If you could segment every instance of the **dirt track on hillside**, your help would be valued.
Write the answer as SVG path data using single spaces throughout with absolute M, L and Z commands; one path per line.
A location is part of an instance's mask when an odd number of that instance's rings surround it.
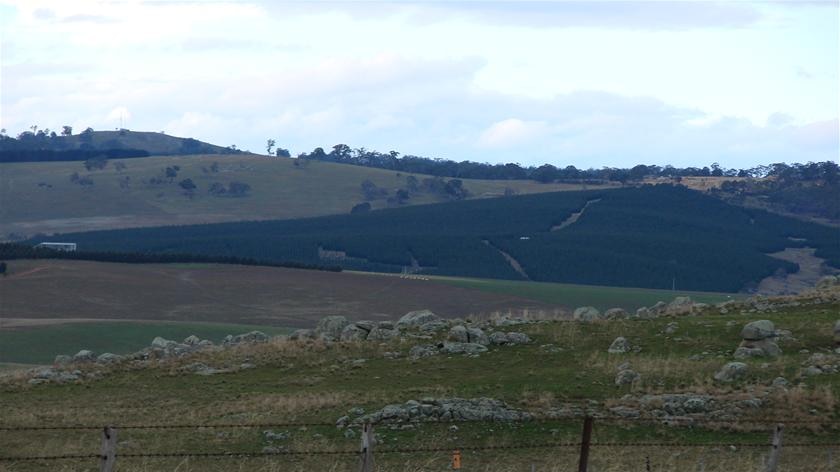
M 9 277 L 0 278 L 0 320 L 19 319 L 114 319 L 224 322 L 299 327 L 311 327 L 320 316 L 343 315 L 353 319 L 394 319 L 409 311 L 428 308 L 445 317 L 460 317 L 521 309 L 554 311 L 558 307 L 526 299 L 439 284 L 433 281 L 401 278 L 397 276 L 326 272 L 276 268 L 217 265 L 116 264 L 81 261 L 9 261 Z

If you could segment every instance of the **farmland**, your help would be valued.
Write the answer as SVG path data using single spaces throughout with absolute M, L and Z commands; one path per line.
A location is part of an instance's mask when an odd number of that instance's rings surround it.
M 166 156 L 110 160 L 102 170 L 87 170 L 82 162 L 0 163 L 0 239 L 12 233 L 20 235 L 116 228 L 253 220 L 297 218 L 346 213 L 364 198 L 360 185 L 365 179 L 392 193 L 397 188 L 406 186 L 409 175 L 384 170 L 321 162 L 298 163 L 295 159 L 262 157 L 253 155 L 212 155 Z M 578 190 L 586 186 L 561 184 L 542 184 L 532 181 L 463 180 L 464 187 L 472 198 L 502 196 L 506 189 L 520 194 L 564 190 Z M 251 186 L 248 195 L 220 196 L 209 193 L 212 183 L 224 185 L 237 181 Z M 406 204 L 418 204 L 445 201 L 440 195 L 417 193 Z M 177 183 L 189 178 L 197 188 L 188 193 Z M 387 206 L 385 199 L 372 201 L 373 209 Z M 175 177 L 166 177 L 166 169 L 176 167 Z M 90 181 L 70 180 L 75 173 Z
M 664 185 L 622 189 L 548 193 L 381 210 L 363 214 L 305 219 L 75 233 L 59 236 L 81 244 L 86 250 L 192 253 L 270 260 L 337 264 L 349 269 L 398 272 L 409 265 L 426 274 L 521 280 L 525 274 L 534 281 L 595 285 L 725 292 L 738 292 L 775 273 L 797 271 L 797 265 L 766 255 L 790 247 L 814 247 L 816 256 L 835 266 L 840 265 L 840 241 L 834 229 L 755 210 L 747 210 L 681 187 Z M 561 224 L 586 206 L 586 210 L 569 227 Z M 516 260 L 525 273 L 518 272 L 501 251 Z

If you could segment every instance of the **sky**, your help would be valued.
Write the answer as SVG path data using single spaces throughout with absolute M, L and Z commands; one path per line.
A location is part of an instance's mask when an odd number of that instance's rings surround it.
M 574 165 L 581 168 L 630 167 L 638 163 L 698 167 L 716 162 L 727 168 L 745 168 L 768 163 L 838 160 L 840 0 L 779 2 L 615 1 L 426 2 L 120 1 L 80 1 L 0 0 L 0 126 L 13 136 L 33 125 L 59 131 L 61 127 L 158 131 L 263 153 L 269 137 L 294 154 L 341 143 L 360 148 L 441 158 L 496 163 Z

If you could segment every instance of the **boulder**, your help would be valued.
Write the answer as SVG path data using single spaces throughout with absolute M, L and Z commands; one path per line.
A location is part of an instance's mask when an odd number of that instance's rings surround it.
M 189 336 L 183 340 L 183 344 L 190 346 L 196 346 L 200 344 L 201 340 L 200 338 L 194 335 Z
M 328 316 L 321 319 L 318 323 L 315 329 L 316 334 L 327 340 L 336 340 L 340 339 L 342 331 L 349 323 L 347 319 L 343 316 Z
M 315 332 L 311 329 L 299 329 L 292 332 L 289 338 L 291 340 L 310 340 L 315 338 Z
M 235 345 L 240 344 L 246 344 L 263 343 L 268 342 L 269 336 L 264 333 L 260 331 L 255 330 L 250 332 L 234 336 L 229 343 Z
M 419 401 L 410 400 L 402 404 L 387 405 L 378 411 L 355 418 L 351 421 L 351 425 L 358 425 L 366 423 L 409 423 L 425 421 L 481 421 L 504 422 L 531 420 L 532 416 L 529 413 L 514 409 L 503 402 L 498 400 L 487 398 L 464 399 L 458 398 L 448 398 L 440 399 L 426 398 Z
M 840 345 L 840 320 L 837 320 L 834 325 L 833 329 L 834 337 L 834 342 L 836 345 Z
M 72 362 L 73 360 L 74 359 L 70 356 L 66 355 L 57 355 L 54 359 L 54 365 L 60 366 L 62 365 L 66 365 Z
M 409 357 L 414 360 L 426 357 L 434 356 L 434 355 L 438 354 L 438 348 L 434 345 L 415 345 L 410 349 L 409 353 Z
M 577 321 L 590 322 L 597 321 L 601 319 L 601 313 L 595 308 L 591 306 L 586 306 L 577 308 L 573 313 L 573 319 Z
M 399 333 L 396 329 L 386 329 L 377 327 L 369 332 L 366 339 L 369 341 L 388 341 L 397 337 L 398 337 Z
M 413 311 L 406 314 L 399 319 L 397 323 L 397 328 L 402 329 L 406 329 L 419 328 L 423 325 L 430 323 L 441 321 L 441 319 L 430 310 L 421 310 L 417 311 Z
M 63 383 L 79 380 L 80 371 L 68 372 L 51 368 L 45 368 L 35 371 L 33 376 L 28 383 L 33 384 L 37 384 L 50 382 Z
M 609 320 L 618 319 L 623 319 L 628 317 L 628 313 L 624 309 L 620 308 L 610 308 L 604 312 L 604 317 Z
M 643 320 L 647 320 L 656 318 L 657 314 L 646 307 L 642 307 L 637 309 L 635 314 L 635 318 Z
M 89 350 L 81 350 L 73 356 L 73 362 L 93 362 L 97 359 L 95 353 Z
M 758 320 L 749 323 L 742 328 L 741 335 L 742 339 L 746 340 L 757 341 L 769 338 L 774 337 L 776 333 L 774 324 L 768 320 Z
M 741 379 L 746 376 L 748 369 L 747 364 L 740 362 L 731 362 L 726 364 L 714 375 L 714 379 L 720 382 L 730 382 Z
M 619 370 L 616 376 L 614 382 L 616 386 L 629 385 L 634 383 L 640 380 L 641 376 L 636 372 L 629 369 Z
M 505 345 L 526 344 L 531 342 L 531 340 L 525 333 L 512 332 L 508 333 L 502 332 L 492 332 L 489 337 L 489 343 L 493 345 Z
M 485 345 L 491 344 L 487 335 L 480 328 L 470 327 L 469 328 L 462 325 L 456 325 L 451 328 L 449 332 L 448 339 L 455 342 L 464 343 L 475 343 Z
M 448 354 L 459 354 L 476 355 L 487 351 L 487 349 L 484 345 L 475 343 L 446 342 L 445 342 L 441 351 L 442 352 Z
M 366 339 L 368 335 L 371 330 L 366 330 L 360 327 L 356 324 L 349 324 L 343 328 L 339 337 L 341 341 L 361 341 Z
M 620 336 L 615 339 L 612 343 L 608 349 L 608 353 L 613 354 L 617 354 L 626 353 L 631 351 L 632 347 L 628 340 L 625 338 Z
M 743 340 L 736 351 L 736 358 L 739 351 L 740 351 L 750 357 L 758 356 L 777 357 L 782 353 L 778 345 L 771 339 L 764 339 L 756 341 L 748 340 Z M 748 354 L 747 351 L 751 351 Z
M 97 357 L 96 362 L 100 364 L 110 364 L 117 363 L 123 360 L 123 357 L 112 353 L 104 353 Z
M 178 344 L 177 342 L 172 340 L 168 340 L 159 336 L 154 338 L 151 344 L 151 347 L 166 349 Z
M 690 297 L 684 296 L 676 297 L 676 298 L 666 306 L 665 305 L 664 310 L 665 314 L 675 316 L 685 315 L 690 314 L 693 310 L 693 306 L 694 304 Z
M 664 329 L 664 333 L 668 335 L 670 335 L 674 334 L 677 330 L 679 326 L 677 322 L 671 322 L 666 325 Z

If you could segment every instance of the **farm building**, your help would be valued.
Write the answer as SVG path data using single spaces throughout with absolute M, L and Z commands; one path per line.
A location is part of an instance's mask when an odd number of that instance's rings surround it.
M 44 242 L 36 245 L 37 248 L 46 248 L 55 250 L 66 251 L 77 251 L 77 243 L 53 242 Z

